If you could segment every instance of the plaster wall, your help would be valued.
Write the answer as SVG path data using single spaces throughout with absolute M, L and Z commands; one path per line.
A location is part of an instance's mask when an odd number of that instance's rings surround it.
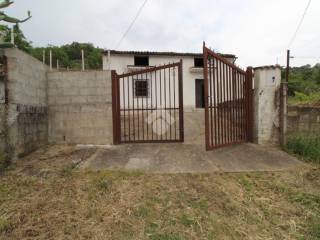
M 280 67 L 267 67 L 255 68 L 254 75 L 254 141 L 259 144 L 274 145 L 279 144 L 280 122 L 279 123 L 280 107 L 280 93 L 281 75 L 281 71 Z

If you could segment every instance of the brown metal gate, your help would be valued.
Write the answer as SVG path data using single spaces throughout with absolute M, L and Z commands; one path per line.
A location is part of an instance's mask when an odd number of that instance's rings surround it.
M 203 48 L 204 64 L 205 106 L 205 127 L 206 149 L 210 150 L 224 146 L 243 142 L 252 141 L 252 127 L 253 123 L 252 102 L 252 67 L 248 67 L 246 72 L 204 46 Z
M 127 143 L 142 143 L 165 142 L 184 142 L 183 114 L 182 67 L 182 61 L 157 67 L 152 67 L 130 73 L 119 75 L 113 70 L 112 75 L 113 127 L 114 144 Z

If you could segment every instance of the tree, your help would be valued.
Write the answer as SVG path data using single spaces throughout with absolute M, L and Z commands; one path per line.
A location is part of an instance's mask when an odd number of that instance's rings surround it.
M 14 32 L 14 37 L 15 45 L 20 49 L 28 53 L 31 53 L 32 51 L 32 43 L 28 41 L 23 33 L 19 27 L 19 25 L 15 25 L 13 26 Z M 6 42 L 11 42 L 11 29 L 6 25 L 0 25 L 0 31 L 2 31 L 5 33 L 4 40 Z

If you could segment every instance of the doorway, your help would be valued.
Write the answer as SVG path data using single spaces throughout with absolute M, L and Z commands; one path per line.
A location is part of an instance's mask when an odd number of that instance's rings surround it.
M 197 79 L 195 80 L 196 98 L 196 108 L 205 108 L 205 104 L 204 87 L 204 79 Z

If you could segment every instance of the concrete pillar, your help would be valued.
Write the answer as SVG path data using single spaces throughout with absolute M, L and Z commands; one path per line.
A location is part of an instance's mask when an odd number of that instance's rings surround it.
M 266 145 L 279 145 L 280 139 L 280 100 L 281 78 L 281 70 L 280 66 L 266 66 L 262 67 L 258 67 L 254 69 L 254 131 L 253 136 L 254 142 L 259 144 Z

